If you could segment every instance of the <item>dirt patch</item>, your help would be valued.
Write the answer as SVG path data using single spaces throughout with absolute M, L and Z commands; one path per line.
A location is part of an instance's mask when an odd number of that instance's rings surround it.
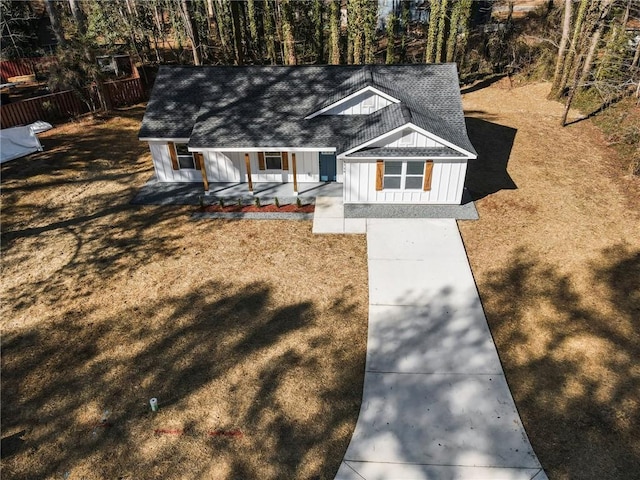
M 46 151 L 2 165 L 2 375 L 2 476 L 9 479 L 277 478 L 333 478 L 350 439 L 358 415 L 364 371 L 368 298 L 365 237 L 361 236 L 316 236 L 309 221 L 192 220 L 193 207 L 130 206 L 129 202 L 152 173 L 148 148 L 136 138 L 143 109 L 137 108 L 114 118 L 64 125 L 40 136 Z M 158 398 L 159 412 L 150 412 L 149 398 Z
M 480 157 L 475 165 L 470 165 L 469 179 L 481 220 L 474 222 L 458 222 L 484 306 L 513 395 L 534 448 L 550 479 L 608 479 L 633 478 L 640 469 L 640 339 L 638 328 L 640 306 L 640 181 L 626 175 L 625 162 L 607 144 L 600 131 L 588 120 L 563 128 L 558 127 L 563 105 L 545 100 L 550 85 L 544 83 L 509 89 L 504 81 L 464 96 L 464 105 L 470 117 L 469 130 Z

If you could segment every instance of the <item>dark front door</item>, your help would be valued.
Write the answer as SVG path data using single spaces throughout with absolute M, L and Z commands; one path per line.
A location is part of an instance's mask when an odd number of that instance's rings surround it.
M 335 153 L 319 153 L 319 163 L 320 181 L 327 182 L 331 182 L 336 181 L 336 157 Z

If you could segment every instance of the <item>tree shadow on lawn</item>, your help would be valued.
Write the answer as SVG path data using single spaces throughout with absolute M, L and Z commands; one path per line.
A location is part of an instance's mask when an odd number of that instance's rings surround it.
M 166 208 L 149 209 L 118 205 L 99 205 L 103 198 L 98 198 L 94 206 L 98 209 L 87 215 L 80 215 L 58 221 L 51 219 L 41 226 L 2 231 L 3 265 L 16 269 L 22 267 L 26 273 L 33 267 L 34 273 L 27 290 L 21 282 L 5 282 L 3 295 L 6 301 L 14 302 L 15 313 L 34 304 L 42 293 L 57 301 L 64 299 L 80 299 L 113 275 L 134 271 L 136 266 L 154 261 L 160 253 L 163 258 L 170 258 L 181 254 L 176 242 L 183 234 L 175 231 L 175 217 L 186 217 L 184 212 Z M 55 253 L 54 257 L 44 258 L 39 252 Z
M 129 202 L 136 193 L 143 175 L 147 175 L 151 167 L 145 145 L 137 140 L 137 117 L 141 112 L 128 112 L 123 121 L 117 117 L 95 124 L 88 124 L 86 129 L 69 132 L 63 128 L 51 131 L 45 141 L 52 147 L 43 152 L 2 165 L 2 183 L 3 220 L 1 238 L 4 266 L 22 266 L 27 272 L 32 264 L 37 270 L 37 278 L 26 291 L 20 283 L 4 286 L 4 298 L 15 302 L 18 310 L 30 306 L 39 294 L 45 292 L 60 297 L 83 297 L 91 288 L 92 274 L 105 278 L 138 264 L 150 261 L 158 251 L 168 258 L 179 253 L 172 243 L 180 235 L 168 226 L 174 218 L 185 215 L 180 209 L 130 207 Z M 54 257 L 38 259 L 37 253 L 54 245 L 58 249 Z M 66 280 L 75 276 L 80 280 L 70 287 Z
M 638 322 L 640 317 L 640 252 L 625 245 L 618 245 L 602 251 L 600 258 L 591 265 L 593 298 L 584 297 L 575 287 L 573 279 L 559 272 L 555 266 L 525 249 L 516 250 L 506 269 L 494 270 L 479 284 L 485 309 L 505 367 L 505 371 L 531 441 L 543 465 L 552 479 L 578 478 L 601 479 L 632 478 L 640 469 L 640 445 L 637 434 L 640 429 L 640 376 L 637 363 L 640 353 Z
M 308 302 L 274 307 L 269 286 L 261 283 L 238 285 L 209 282 L 202 288 L 182 297 L 168 297 L 156 302 L 142 302 L 134 308 L 114 308 L 111 314 L 91 323 L 61 314 L 50 324 L 3 335 L 2 426 L 12 447 L 2 452 L 6 478 L 62 478 L 65 472 L 90 478 L 202 478 L 215 474 L 222 478 L 323 478 L 336 471 L 350 437 L 343 432 L 355 423 L 361 393 L 364 358 L 349 350 L 349 340 L 327 337 L 315 329 L 320 313 Z M 151 397 L 159 398 L 160 412 L 150 413 L 148 402 Z M 156 434 L 157 429 L 185 430 L 180 436 Z M 242 438 L 224 437 L 224 432 L 241 430 Z M 110 410 L 106 425 L 100 423 L 103 410 Z M 222 431 L 222 436 L 211 436 L 211 431 Z
M 471 141 L 478 154 L 478 158 L 468 162 L 465 186 L 475 201 L 502 190 L 517 189 L 516 185 L 509 175 L 507 169 L 517 130 L 512 128 L 494 123 L 486 120 L 487 112 L 464 112 L 468 114 L 478 115 L 484 118 L 466 117 L 467 131 Z
M 75 124 L 62 125 L 39 136 L 44 150 L 3 164 L 1 169 L 3 185 L 3 194 L 9 194 L 16 190 L 23 194 L 39 190 L 47 187 L 104 180 L 129 185 L 136 172 L 150 170 L 151 165 L 146 156 L 149 146 L 137 139 L 137 129 L 144 110 L 141 106 L 133 111 L 121 112 L 102 119 L 86 120 L 86 127 L 78 134 L 69 133 L 67 129 Z M 34 179 L 40 175 L 52 177 L 51 182 L 36 181 L 14 187 L 13 181 Z

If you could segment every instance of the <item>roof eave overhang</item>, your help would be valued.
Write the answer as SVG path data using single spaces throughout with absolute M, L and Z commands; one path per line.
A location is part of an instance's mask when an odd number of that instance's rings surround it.
M 139 142 L 140 141 L 155 142 L 173 142 L 186 143 L 190 140 L 189 139 L 188 137 L 138 137 Z
M 188 150 L 192 152 L 210 151 L 223 152 L 241 152 L 246 153 L 270 151 L 302 152 L 335 152 L 337 148 L 328 146 L 322 147 L 307 147 L 285 146 L 280 146 L 277 145 L 273 146 L 263 146 L 245 147 L 241 146 L 233 147 L 211 147 L 189 146 Z
M 412 156 L 414 155 L 392 156 L 361 156 L 353 157 L 338 155 L 338 158 L 349 161 L 366 160 L 366 161 L 375 160 L 405 160 L 409 159 L 422 160 L 467 160 L 470 158 L 463 156 L 448 156 L 426 155 Z

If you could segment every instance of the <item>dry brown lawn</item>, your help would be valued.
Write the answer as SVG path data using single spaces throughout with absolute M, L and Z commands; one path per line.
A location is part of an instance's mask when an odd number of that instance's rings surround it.
M 512 393 L 535 450 L 550 479 L 635 479 L 640 471 L 640 180 L 623 176 L 627 170 L 626 161 L 605 146 L 602 136 L 589 120 L 562 129 L 558 126 L 562 105 L 545 100 L 549 87 L 545 83 L 510 89 L 503 81 L 488 88 L 466 94 L 464 100 L 473 142 L 481 156 L 470 172 L 469 185 L 480 199 L 476 203 L 481 221 L 459 223 L 467 252 Z
M 2 478 L 111 478 L 333 478 L 357 418 L 363 378 L 367 308 L 366 249 L 362 236 L 312 236 L 309 222 L 190 220 L 191 208 L 135 207 L 127 203 L 151 173 L 150 158 L 136 138 L 141 108 L 108 120 L 66 125 L 43 135 L 46 152 L 2 166 Z M 471 137 L 482 158 L 470 167 L 468 185 L 476 197 L 481 220 L 459 224 L 507 378 L 533 446 L 551 479 L 631 479 L 640 469 L 640 226 L 640 186 L 637 179 L 624 177 L 625 161 L 613 155 L 589 120 L 561 130 L 557 125 L 562 106 L 544 99 L 549 86 L 540 84 L 510 89 L 499 83 L 464 95 Z M 148 399 L 159 397 L 160 412 L 149 413 Z M 99 426 L 105 410 L 110 411 L 106 426 Z
M 142 107 L 113 118 L 65 125 L 40 136 L 47 151 L 2 165 L 2 176 L 2 479 L 102 479 L 189 478 L 234 479 L 333 478 L 348 444 L 359 411 L 364 371 L 368 298 L 365 236 L 313 236 L 310 221 L 191 221 L 192 207 L 134 207 L 127 203 L 151 174 L 150 155 L 137 136 Z M 148 403 L 151 397 L 159 398 L 160 412 L 151 414 Z

